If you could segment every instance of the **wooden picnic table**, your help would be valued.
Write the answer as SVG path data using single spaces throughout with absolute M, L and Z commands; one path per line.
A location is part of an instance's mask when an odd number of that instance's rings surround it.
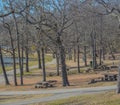
M 117 80 L 117 78 L 118 74 L 107 73 L 103 74 L 104 76 L 104 80 L 108 81 L 112 81 Z

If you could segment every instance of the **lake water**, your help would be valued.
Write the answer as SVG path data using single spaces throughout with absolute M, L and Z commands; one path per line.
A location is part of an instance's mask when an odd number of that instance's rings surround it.
M 4 62 L 5 66 L 11 66 L 13 63 L 13 58 L 11 57 L 3 57 Z M 18 58 L 16 58 L 16 62 L 18 65 L 19 61 Z M 24 59 L 24 64 L 25 62 L 25 57 Z M 1 66 L 1 62 L 0 60 L 0 64 Z
M 13 65 L 13 58 L 11 57 L 3 57 L 4 62 L 5 66 L 9 66 Z M 29 61 L 36 61 L 38 59 L 33 58 L 29 58 Z M 20 63 L 19 62 L 19 59 L 17 57 L 16 59 L 16 64 Z M 26 58 L 23 58 L 24 62 L 25 64 L 26 62 Z M 1 62 L 0 60 L 0 64 L 1 66 Z

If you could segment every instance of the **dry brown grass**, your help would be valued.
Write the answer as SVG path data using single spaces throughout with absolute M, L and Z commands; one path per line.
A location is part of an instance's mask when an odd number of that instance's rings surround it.
M 100 86 L 113 85 L 117 83 L 115 82 L 100 82 L 93 84 L 88 84 L 88 81 L 91 79 L 101 77 L 103 76 L 100 74 L 72 74 L 74 75 L 69 75 L 68 78 L 70 82 L 71 86 L 69 87 L 62 87 L 62 80 L 60 76 L 57 76 L 47 77 L 47 80 L 57 80 L 57 82 L 55 86 L 56 87 L 51 88 L 47 88 L 47 89 L 51 89 L 64 88 L 74 88 L 87 87 L 91 87 Z M 9 86 L 7 86 L 1 85 L 0 87 L 0 91 L 12 91 L 10 90 L 14 91 L 18 91 L 21 90 L 19 91 L 23 90 L 21 91 L 32 90 L 36 90 L 36 89 L 35 87 L 34 89 L 35 83 L 42 81 L 42 76 L 37 75 L 35 76 L 28 76 L 24 77 L 24 85 L 22 86 L 14 86 L 13 83 Z M 38 88 L 37 90 L 41 90 L 41 87 L 40 89 Z M 20 84 L 19 82 L 17 83 Z M 19 81 L 19 79 L 17 80 Z
M 99 72 L 101 71 L 88 73 L 83 74 L 85 73 L 78 74 L 77 72 L 77 68 L 75 71 L 69 71 L 68 79 L 69 79 L 71 86 L 66 88 L 72 88 L 79 87 L 77 88 L 84 87 L 100 86 L 111 85 L 116 84 L 116 82 L 100 82 L 93 84 L 89 84 L 88 86 L 88 81 L 91 79 L 101 77 L 103 77 L 103 75 L 101 75 L 107 71 Z M 0 85 L 0 91 L 13 90 L 37 90 L 33 87 L 35 86 L 35 83 L 43 81 L 42 80 L 42 70 L 36 69 L 35 70 L 31 70 L 30 73 L 25 73 L 24 78 L 24 85 L 22 86 L 14 86 L 12 82 L 10 86 L 8 86 Z M 57 80 L 57 82 L 55 86 L 56 87 L 52 87 L 55 89 L 59 88 L 63 88 L 62 85 L 62 78 L 61 76 L 57 76 L 53 75 L 49 76 L 50 71 L 51 72 L 56 73 L 55 65 L 50 65 L 46 67 L 46 71 L 48 75 L 47 78 L 47 80 Z M 72 61 L 67 61 L 67 65 L 69 65 L 70 67 L 77 66 L 75 65 L 77 64 Z M 108 63 L 112 65 L 112 61 L 105 61 Z M 20 84 L 20 77 L 18 77 L 18 84 Z M 114 70 L 113 70 L 110 72 L 116 73 L 118 73 Z M 118 60 L 115 60 L 115 63 L 118 63 Z M 81 60 L 81 65 L 84 65 L 84 62 L 83 64 Z M 85 67 L 84 69 L 86 69 Z M 40 89 L 36 89 L 38 90 Z

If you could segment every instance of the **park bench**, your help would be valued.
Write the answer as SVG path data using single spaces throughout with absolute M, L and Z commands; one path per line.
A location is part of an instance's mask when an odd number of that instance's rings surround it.
M 117 79 L 118 74 L 106 73 L 102 75 L 104 76 L 102 77 L 100 77 L 92 79 L 87 83 L 90 84 L 102 81 L 116 81 Z
M 107 81 L 112 81 L 117 80 L 117 78 L 118 74 L 115 74 L 107 73 L 102 75 L 104 75 L 104 80 Z
M 110 70 L 112 68 L 105 65 L 101 65 L 97 67 L 97 69 L 104 70 Z
M 114 65 L 110 67 L 112 68 L 110 69 L 115 69 L 119 67 Z
M 98 78 L 94 78 L 89 81 L 88 84 L 90 84 L 98 82 L 103 81 L 103 77 L 96 77 Z

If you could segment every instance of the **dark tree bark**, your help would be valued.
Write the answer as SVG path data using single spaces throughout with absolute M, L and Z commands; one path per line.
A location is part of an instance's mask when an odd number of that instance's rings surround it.
M 28 45 L 29 43 L 29 39 L 28 35 L 29 35 L 28 22 L 27 23 L 29 12 L 29 8 L 26 8 L 26 12 L 25 17 L 25 23 L 26 27 L 25 25 L 26 29 L 25 31 L 26 35 L 26 40 L 25 38 L 26 42 L 25 50 L 26 58 L 26 72 L 29 72 L 29 49 Z M 28 1 L 26 0 L 25 3 L 26 7 L 28 6 Z
M 77 61 L 78 69 L 78 73 L 80 73 L 80 48 L 78 44 L 77 49 Z
M 98 68 L 97 67 L 96 55 L 97 57 L 96 53 L 97 55 L 96 50 L 96 35 L 94 35 L 93 39 L 94 37 L 93 41 L 94 41 L 93 54 L 94 54 L 93 57 L 94 60 L 93 61 L 94 69 Z
M 24 66 L 24 50 L 22 45 L 21 54 L 21 63 L 22 75 L 24 74 L 23 70 Z
M 103 60 L 106 60 L 105 55 L 105 49 L 106 48 L 102 47 L 102 56 Z
M 96 69 L 97 68 L 96 55 L 96 39 L 95 35 L 92 35 L 94 33 L 91 33 L 91 40 L 92 53 L 92 65 L 93 69 Z
M 68 59 L 71 60 L 72 60 L 72 52 L 70 48 L 68 50 Z
M 41 69 L 42 68 L 41 61 L 41 55 L 40 50 L 37 50 L 38 60 L 38 68 Z
M 46 81 L 46 76 L 45 63 L 45 56 L 44 52 L 45 54 L 44 49 L 42 46 L 41 50 L 42 56 L 42 64 L 43 76 L 43 81 Z
M 84 46 L 84 65 L 87 66 L 87 55 L 86 50 L 86 46 Z
M 60 45 L 60 53 L 61 61 L 62 75 L 63 82 L 63 86 L 69 86 L 69 82 L 67 76 L 66 68 L 65 59 L 65 51 L 64 46 Z
M 4 76 L 5 80 L 5 84 L 8 85 L 10 84 L 7 76 L 5 68 L 3 59 L 1 45 L 0 47 L 0 56 L 1 64 Z
M 102 65 L 102 49 L 99 49 L 99 65 Z
M 15 53 L 15 49 L 14 48 L 12 49 L 13 55 L 12 53 L 13 57 L 13 63 L 14 75 L 14 85 L 17 86 L 17 82 L 16 71 L 16 58 Z
M 59 72 L 59 54 L 57 49 L 56 54 L 56 59 L 57 65 L 56 63 L 57 69 L 57 75 L 58 77 L 60 73 Z
M 26 59 L 26 72 L 29 72 L 29 58 L 28 49 L 29 48 L 25 47 L 25 51 Z
M 100 32 L 101 30 L 100 37 L 100 43 L 99 56 L 99 65 L 102 65 L 102 53 L 103 41 L 103 16 L 101 14 L 100 19 L 100 24 L 101 22 L 100 27 Z
M 117 90 L 118 95 L 120 92 L 120 66 L 119 64 L 118 73 L 118 77 Z
M 24 71 L 24 37 L 25 36 L 21 35 L 22 42 L 21 40 L 22 44 L 21 42 L 21 63 L 22 75 L 24 74 L 23 69 Z
M 76 62 L 76 48 L 74 48 L 74 62 Z
M 70 85 L 68 80 L 66 68 L 65 57 L 66 59 L 65 54 L 65 49 L 63 45 L 62 46 L 62 42 L 60 38 L 60 35 L 58 35 L 57 39 L 57 43 L 59 47 L 60 55 L 61 64 L 62 76 L 63 86 L 69 86 Z

